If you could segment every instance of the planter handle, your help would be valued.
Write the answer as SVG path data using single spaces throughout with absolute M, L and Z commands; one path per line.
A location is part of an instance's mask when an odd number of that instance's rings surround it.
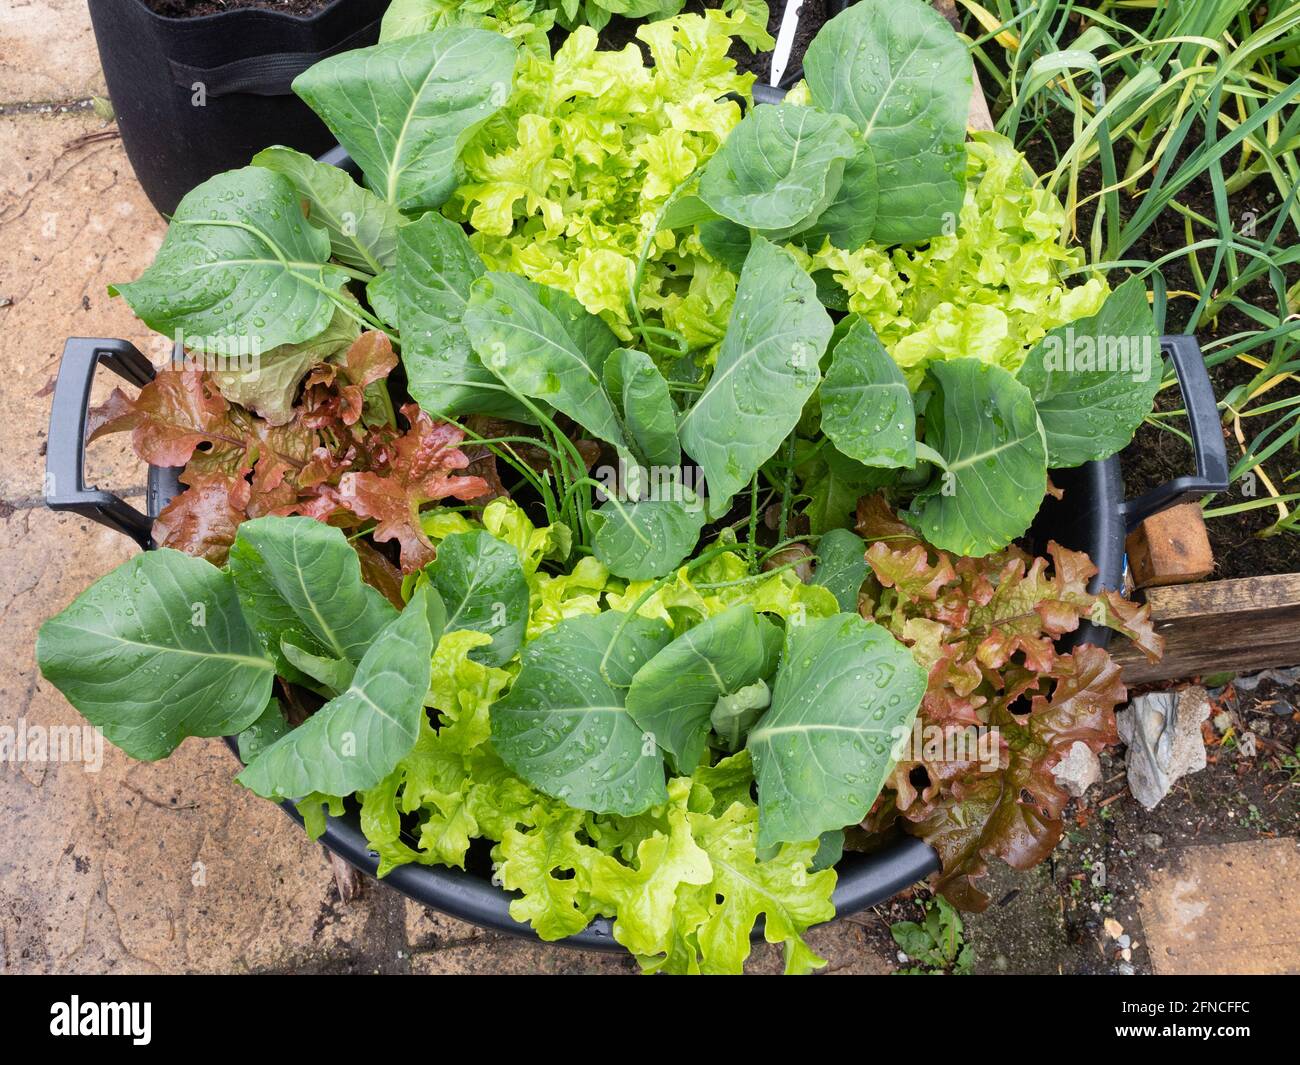
M 60 364 L 51 411 L 46 454 L 45 501 L 50 509 L 76 512 L 132 538 L 143 550 L 151 548 L 152 505 L 149 514 L 142 513 L 113 493 L 84 485 L 85 438 L 91 386 L 99 364 L 107 365 L 128 382 L 142 387 L 156 376 L 153 365 L 132 343 L 123 340 L 74 337 L 67 339 Z M 148 499 L 153 502 L 156 479 L 151 475 Z
M 291 83 L 297 76 L 325 58 L 372 43 L 378 36 L 381 19 L 375 19 L 326 49 L 313 52 L 282 52 L 248 56 L 212 67 L 186 64 L 169 57 L 168 64 L 174 84 L 189 92 L 198 82 L 203 85 L 206 96 L 216 98 L 233 94 L 264 96 L 286 96 L 292 94 Z
M 1129 531 L 1146 518 L 1179 503 L 1201 496 L 1225 491 L 1229 483 L 1227 456 L 1215 394 L 1207 372 L 1199 343 L 1193 335 L 1162 336 L 1161 349 L 1171 359 L 1179 385 L 1190 425 L 1196 473 L 1174 478 L 1119 506 Z

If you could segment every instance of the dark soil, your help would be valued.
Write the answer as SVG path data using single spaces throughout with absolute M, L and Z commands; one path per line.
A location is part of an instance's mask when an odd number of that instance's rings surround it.
M 1300 536 L 1285 533 L 1262 539 L 1259 534 L 1279 519 L 1277 508 L 1266 507 L 1211 519 L 1207 524 L 1218 577 L 1227 578 L 1300 571 Z M 1120 457 L 1127 491 L 1131 497 L 1177 476 L 1195 472 L 1190 448 L 1178 435 L 1147 423 Z M 1169 208 L 1125 254 L 1123 258 L 1153 261 L 1190 244 L 1182 216 Z M 1059 150 L 1073 139 L 1068 120 L 1061 115 L 1022 147 L 1038 173 L 1048 173 L 1055 167 Z M 1260 217 L 1276 206 L 1270 182 L 1261 178 L 1229 199 L 1231 217 L 1244 219 L 1249 211 Z M 1203 347 L 1216 339 L 1256 331 L 1260 325 L 1235 308 L 1229 306 L 1216 319 L 1199 327 L 1197 335 Z M 1233 388 L 1250 382 L 1260 371 L 1237 358 L 1209 369 L 1216 395 L 1221 399 Z M 1298 467 L 1295 448 L 1284 448 L 1263 464 L 1263 470 L 1281 494 L 1296 490 L 1295 481 L 1283 483 Z M 1161 267 L 1169 292 L 1199 292 L 1199 287 L 1186 256 L 1171 260 Z M 1215 217 L 1211 180 L 1206 176 L 1193 183 L 1179 196 L 1180 203 L 1206 217 Z M 1187 296 L 1170 296 L 1166 334 L 1180 333 L 1186 326 L 1197 300 Z M 1257 478 L 1238 481 L 1211 506 L 1245 502 L 1252 486 L 1257 497 L 1268 493 Z M 1242 301 L 1276 311 L 1276 298 L 1265 278 L 1239 292 Z M 1100 168 L 1095 164 L 1080 173 L 1079 198 L 1084 201 L 1100 184 Z M 1246 419 L 1239 426 L 1246 445 L 1278 415 Z M 1225 424 L 1224 433 L 1230 467 L 1245 452 L 1231 424 Z M 1262 403 L 1300 395 L 1300 384 L 1288 380 L 1270 390 Z M 1158 396 L 1157 411 L 1182 410 L 1182 399 L 1177 389 L 1167 389 Z M 1078 234 L 1090 233 L 1094 210 L 1087 205 L 1079 211 Z M 1198 252 L 1200 269 L 1206 275 L 1212 267 L 1212 251 Z M 1214 231 L 1196 225 L 1192 241 L 1217 235 Z M 1300 281 L 1300 269 L 1293 267 L 1287 271 L 1287 286 Z M 1186 433 L 1184 417 L 1164 421 Z M 1127 213 L 1136 205 L 1127 195 L 1120 200 Z M 1267 346 L 1253 353 L 1267 360 Z
M 170 18 L 186 19 L 223 13 L 239 9 L 259 9 L 301 17 L 313 15 L 329 6 L 335 0 L 144 0 L 145 4 L 158 15 Z
M 821 0 L 804 0 L 791 51 L 789 63 L 782 79 L 783 86 L 789 89 L 803 77 L 802 59 L 809 45 L 827 19 L 825 3 Z M 751 54 L 746 46 L 740 45 L 733 49 L 732 54 L 741 70 L 755 73 L 759 83 L 767 83 L 770 70 L 771 52 Z M 769 0 L 769 32 L 775 39 L 780 27 L 785 5 L 784 0 Z

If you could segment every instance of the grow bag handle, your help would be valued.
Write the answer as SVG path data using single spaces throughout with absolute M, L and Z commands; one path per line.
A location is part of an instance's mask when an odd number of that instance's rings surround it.
M 128 382 L 142 387 L 154 378 L 155 370 L 147 358 L 130 342 L 118 339 L 70 337 L 66 342 L 57 378 L 49 425 L 44 493 L 48 508 L 76 512 L 132 538 L 143 549 L 151 548 L 151 518 L 112 493 L 84 485 L 85 436 L 92 383 L 99 364 L 107 365 Z
M 297 76 L 327 57 L 352 49 L 376 36 L 378 18 L 325 50 L 317 52 L 287 52 L 250 56 L 214 67 L 201 67 L 168 60 L 174 84 L 189 90 L 202 83 L 206 95 L 213 98 L 235 94 L 263 96 L 290 96 L 292 82 Z
M 1197 473 L 1174 478 L 1121 505 L 1120 510 L 1129 532 L 1146 518 L 1176 504 L 1201 496 L 1225 491 L 1229 483 L 1227 456 L 1215 394 L 1207 372 L 1199 343 L 1193 335 L 1174 335 L 1161 338 L 1162 354 L 1168 355 L 1172 362 L 1187 412 Z

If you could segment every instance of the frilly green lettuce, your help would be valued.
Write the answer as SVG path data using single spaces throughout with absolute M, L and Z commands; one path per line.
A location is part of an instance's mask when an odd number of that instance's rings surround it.
M 316 792 L 306 796 L 296 802 L 295 809 L 303 821 L 304 827 L 309 837 L 314 840 L 319 838 L 324 832 L 327 826 L 327 816 L 341 816 L 344 811 L 344 800 L 340 797 Z
M 654 61 L 647 66 L 636 44 L 617 51 L 598 50 L 596 32 L 580 26 L 551 57 L 522 54 L 511 99 L 472 139 L 463 154 L 465 179 L 445 211 L 474 228 L 473 242 L 490 269 L 512 271 L 567 292 L 605 320 L 625 341 L 631 337 L 628 296 L 639 253 L 666 198 L 713 152 L 742 117 L 737 97 L 748 99 L 754 75 L 738 73 L 728 51 L 734 38 L 761 43 L 758 4 L 738 4 L 729 12 L 715 8 L 641 25 L 636 32 Z M 712 345 L 724 330 L 735 286 L 735 276 L 707 261 L 695 235 L 657 234 L 640 292 L 641 303 L 695 345 Z
M 806 928 L 833 917 L 834 870 L 812 871 L 818 841 L 791 845 L 759 858 L 752 764 L 745 751 L 667 781 L 668 801 L 631 817 L 585 813 L 534 789 L 508 769 L 492 748 L 490 707 L 506 692 L 516 665 L 497 668 L 475 662 L 469 651 L 491 641 L 486 633 L 462 630 L 443 633 L 434 654 L 428 703 L 436 715 L 436 726 L 425 720 L 414 748 L 379 785 L 360 794 L 362 829 L 379 859 L 379 876 L 409 862 L 463 867 L 473 839 L 491 840 L 496 882 L 521 896 L 511 903 L 511 914 L 549 941 L 577 933 L 598 915 L 612 917 L 614 935 L 649 971 L 739 973 L 751 950 L 750 931 L 761 914 L 768 941 L 785 945 L 787 972 L 807 972 L 823 964 L 801 938 Z M 568 573 L 547 573 L 540 563 L 569 554 L 568 530 L 560 526 L 537 528 L 515 504 L 501 499 L 486 507 L 480 525 L 517 548 L 531 592 L 529 639 L 567 617 L 629 607 L 648 586 L 617 581 L 594 557 L 582 558 Z M 741 556 L 725 551 L 689 572 L 684 569 L 640 609 L 683 628 L 741 601 L 790 619 L 834 614 L 838 606 L 825 587 L 801 584 L 790 572 L 774 572 L 752 580 Z M 434 511 L 424 516 L 423 526 L 433 542 L 480 526 L 455 511 Z M 318 833 L 323 828 L 325 808 L 336 814 L 342 807 L 328 796 L 311 796 L 301 810 Z
M 798 623 L 809 617 L 827 617 L 839 611 L 834 596 L 823 586 L 802 583 L 789 569 L 756 578 L 750 577 L 746 562 L 739 554 L 726 552 L 691 570 L 687 565 L 678 570 L 672 581 L 657 589 L 636 611 L 642 616 L 663 620 L 677 632 L 740 603 L 747 603 L 756 610 L 769 612 Z M 630 611 L 655 581 L 630 582 L 623 592 L 608 591 L 606 597 L 612 610 Z
M 467 752 L 483 743 L 490 734 L 488 707 L 498 698 L 511 678 L 505 670 L 481 664 L 468 656 L 474 647 L 491 643 L 491 637 L 486 633 L 470 630 L 448 632 L 443 635 L 434 654 L 430 685 L 430 703 L 441 712 L 445 723 L 440 732 L 444 742 L 455 749 Z
M 547 54 L 549 47 L 547 32 L 555 25 L 558 3 L 553 0 L 393 0 L 382 20 L 380 40 L 385 42 L 449 26 L 465 26 L 494 30 L 509 38 L 521 41 L 526 48 L 538 54 Z
M 471 26 L 495 30 L 510 38 L 521 39 L 528 48 L 541 55 L 550 53 L 546 33 L 556 24 L 568 30 L 587 25 L 597 32 L 605 27 L 614 13 L 630 17 L 659 19 L 679 14 L 686 0 L 643 0 L 630 8 L 626 0 L 393 0 L 382 22 L 381 42 L 446 26 Z M 740 11 L 748 16 L 735 35 L 754 51 L 772 49 L 774 41 L 767 32 L 768 10 L 764 0 L 723 0 L 717 6 L 724 11 Z
M 519 555 L 526 576 L 533 576 L 543 560 L 559 561 L 567 558 L 572 548 L 572 531 L 560 522 L 537 528 L 517 505 L 510 500 L 498 499 L 489 504 L 483 512 L 482 525 L 489 533 L 514 547 Z
M 562 620 L 578 616 L 602 613 L 601 595 L 609 589 L 610 575 L 606 567 L 593 557 L 587 557 L 580 560 L 569 574 L 555 575 L 540 573 L 530 576 L 531 608 L 526 637 L 532 639 Z
M 1052 328 L 1096 313 L 1109 290 L 1100 277 L 1092 277 L 1076 287 L 1067 287 L 1060 273 L 1083 265 L 1083 249 L 1066 247 L 1061 238 L 1067 220 L 1063 207 L 1052 195 L 1038 186 L 1032 170 L 1007 137 L 980 131 L 968 140 L 966 197 L 954 233 L 937 236 L 923 247 L 886 251 L 871 245 L 848 252 L 827 244 L 808 259 L 811 270 L 828 270 L 848 295 L 848 309 L 867 320 L 915 388 L 930 361 L 971 356 L 1016 372 L 1031 348 Z

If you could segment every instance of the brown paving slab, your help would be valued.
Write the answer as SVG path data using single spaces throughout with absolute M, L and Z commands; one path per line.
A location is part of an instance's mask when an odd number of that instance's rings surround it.
M 71 101 L 104 94 L 105 90 L 86 0 L 0 0 L 0 19 L 3 23 L 3 32 L 0 36 L 0 106 L 22 103 Z
M 896 967 L 869 945 L 866 933 L 861 925 L 851 920 L 839 920 L 811 929 L 804 937 L 809 946 L 828 963 L 825 967 L 817 971 L 818 975 L 879 975 L 891 972 Z M 783 973 L 784 953 L 782 946 L 762 943 L 756 945 L 745 967 L 746 975 L 771 975 Z
M 0 762 L 0 972 L 164 972 L 398 968 L 404 941 L 395 894 L 372 887 L 350 905 L 342 905 L 324 852 L 279 810 L 233 783 L 236 761 L 218 740 L 187 740 L 169 760 L 137 764 L 106 743 L 98 772 L 81 763 Z M 34 670 L 34 638 L 40 622 L 134 550 L 125 539 L 79 517 L 28 508 L 0 520 L 0 555 L 4 560 L 0 600 L 0 725 L 80 725 L 80 716 Z
M 1158 974 L 1300 974 L 1300 840 L 1285 838 L 1191 847 L 1167 852 L 1173 861 L 1153 872 L 1139 896 L 1139 908 L 1153 969 Z
M 88 113 L 0 115 L 0 408 L 5 414 L 5 460 L 0 466 L 0 499 L 12 503 L 40 498 L 50 398 L 38 394 L 55 375 L 65 339 L 70 335 L 127 338 L 151 358 L 161 362 L 159 339 L 134 318 L 124 301 L 107 296 L 109 282 L 134 279 L 150 264 L 166 228 L 135 182 L 115 130 Z M 130 452 L 126 435 L 101 440 L 92 447 L 87 472 L 90 483 L 117 490 L 143 484 L 143 468 Z M 111 372 L 100 371 L 93 395 L 102 401 L 116 382 Z
M 492 932 L 481 940 L 438 950 L 413 953 L 410 959 L 410 972 L 417 975 L 604 975 L 635 974 L 639 969 L 631 955 L 582 951 L 542 944 Z
M 482 942 L 492 937 L 492 933 L 478 926 L 465 922 L 408 899 L 404 899 L 404 926 L 406 942 L 413 951 L 425 951 Z

